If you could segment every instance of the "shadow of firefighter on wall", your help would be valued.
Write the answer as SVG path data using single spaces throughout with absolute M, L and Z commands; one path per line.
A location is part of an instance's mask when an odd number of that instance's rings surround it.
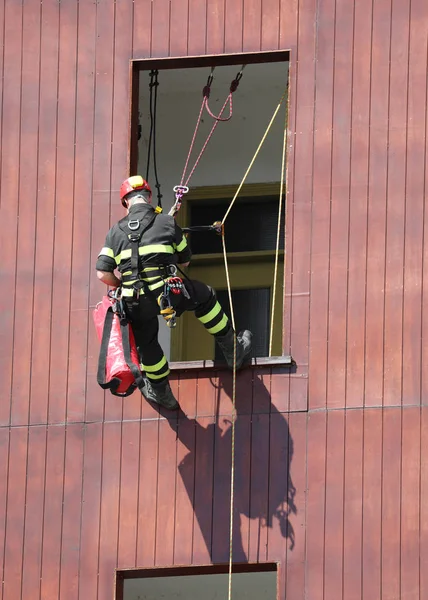
M 294 500 L 296 491 L 290 475 L 290 466 L 293 455 L 293 443 L 284 413 L 280 413 L 272 404 L 269 392 L 255 370 L 252 387 L 248 386 L 248 392 L 243 392 L 239 385 L 239 373 L 236 400 L 235 445 L 235 470 L 233 520 L 233 561 L 242 563 L 267 560 L 267 538 L 268 528 L 277 527 L 282 537 L 288 539 L 290 551 L 295 545 L 295 534 L 289 516 L 297 512 Z M 229 561 L 231 448 L 232 436 L 230 414 L 196 419 L 189 419 L 181 410 L 177 419 L 169 421 L 179 440 L 190 451 L 177 467 L 194 509 L 195 515 L 213 564 Z M 217 413 L 221 387 L 230 399 L 232 398 L 232 378 L 229 374 L 220 373 L 217 392 Z M 242 516 L 250 520 L 243 526 L 241 520 Z

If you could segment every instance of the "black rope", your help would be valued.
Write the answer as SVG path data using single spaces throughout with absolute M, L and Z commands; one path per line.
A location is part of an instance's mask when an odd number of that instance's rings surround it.
M 158 177 L 156 147 L 156 131 L 157 109 L 157 90 L 159 85 L 158 78 L 158 70 L 150 70 L 150 82 L 149 86 L 150 92 L 150 97 L 149 101 L 150 109 L 150 131 L 148 145 L 146 176 L 146 180 L 149 180 L 149 175 L 152 145 L 153 143 L 153 163 L 155 179 L 155 186 L 157 189 L 157 198 L 158 206 L 162 209 L 162 195 L 160 189 L 160 185 Z

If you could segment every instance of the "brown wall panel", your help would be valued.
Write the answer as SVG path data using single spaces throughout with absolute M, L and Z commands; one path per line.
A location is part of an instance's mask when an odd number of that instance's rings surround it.
M 171 2 L 168 0 L 157 0 L 153 2 L 152 25 L 151 57 L 165 57 L 170 56 L 170 36 L 171 14 Z
M 119 530 L 120 505 L 121 458 L 122 424 L 118 422 L 104 424 L 103 441 L 103 451 L 101 480 L 102 484 L 101 491 L 100 524 L 99 551 L 98 574 L 98 599 L 108 598 L 112 592 L 112 578 L 117 562 Z
M 224 51 L 227 53 L 235 53 L 242 52 L 243 48 L 243 28 L 244 6 L 244 2 L 238 2 L 235 0 L 226 0 L 225 4 L 224 27 Z
M 189 0 L 180 0 L 172 3 L 170 7 L 171 13 L 170 19 L 171 23 L 170 28 L 170 56 L 184 56 L 188 55 L 189 21 Z
M 269 457 L 270 435 L 270 415 L 266 414 L 253 414 L 251 424 L 251 465 L 249 499 L 250 499 L 249 518 L 249 529 L 248 560 L 252 562 L 262 562 L 267 560 L 267 543 L 268 529 L 264 525 L 268 513 L 269 501 Z
M 352 93 L 352 120 L 350 190 L 349 252 L 347 314 L 347 338 L 352 342 L 347 344 L 346 407 L 364 407 L 365 355 L 365 319 L 367 252 L 368 173 L 370 86 L 371 47 L 367 40 L 371 40 L 372 22 L 372 9 L 373 3 L 369 0 L 362 0 L 355 4 L 354 21 L 352 70 L 353 74 Z
M 363 467 L 363 422 L 364 416 L 362 410 L 347 410 L 345 420 L 344 463 L 344 513 L 343 536 L 343 600 L 353 600 L 361 597 L 362 581 L 361 573 L 362 565 L 362 513 L 363 508 L 362 497 Z
M 384 0 L 373 4 L 371 69 L 370 73 L 371 83 L 368 191 L 368 225 L 366 286 L 370 292 L 366 294 L 365 365 L 365 406 L 382 406 L 383 392 L 384 326 L 384 306 L 385 296 L 384 291 L 386 250 L 387 168 L 388 123 L 388 110 L 390 98 L 389 82 L 390 70 L 391 0 Z
M 324 578 L 324 542 L 325 528 L 324 524 L 325 506 L 325 489 L 327 430 L 327 416 L 324 411 L 311 413 L 308 417 L 307 466 L 307 477 L 306 550 L 305 558 L 306 566 L 306 594 L 313 600 L 323 600 Z
M 123 422 L 122 427 L 121 472 L 119 488 L 119 505 L 118 546 L 118 568 L 128 568 L 136 564 L 137 533 L 138 499 L 140 457 L 140 445 L 141 427 L 139 421 L 137 420 L 133 422 Z
M 178 473 L 176 477 L 175 500 L 174 560 L 175 565 L 188 565 L 193 563 L 194 506 L 195 488 L 196 439 L 196 430 L 198 425 L 195 421 L 195 415 L 191 417 L 185 414 L 180 414 L 176 424 L 177 438 L 177 457 L 176 461 Z M 183 395 L 183 382 L 180 380 L 180 402 Z M 189 383 L 196 380 L 189 379 Z M 195 390 L 193 390 L 196 398 Z
M 384 359 L 384 405 L 397 404 L 397 394 L 402 386 L 403 298 L 402 290 L 403 286 L 405 218 L 406 195 L 405 191 L 406 179 L 406 123 L 408 92 L 408 24 L 406 23 L 407 30 L 403 30 L 403 15 L 409 13 L 409 2 L 394 3 L 392 11 L 391 34 L 390 98 L 389 107 L 389 141 L 387 183 L 387 197 L 386 250 L 387 258 L 385 268 L 385 310 Z
M 266 522 L 267 530 L 267 559 L 272 562 L 277 562 L 280 566 L 278 582 L 281 589 L 279 597 L 285 598 L 285 585 L 287 577 L 286 563 L 288 556 L 288 548 L 294 550 L 295 542 L 294 524 L 291 517 L 295 508 L 294 485 L 290 477 L 290 471 L 289 467 L 294 454 L 294 447 L 293 442 L 290 438 L 290 431 L 284 415 L 279 413 L 272 413 L 270 420 L 270 430 L 269 445 L 270 443 L 268 498 L 268 512 Z
M 274 0 L 262 0 L 261 36 L 261 50 L 276 50 L 279 46 L 280 8 L 280 4 Z
M 113 111 L 115 88 L 115 20 L 116 12 L 114 3 L 101 4 L 96 16 L 97 37 L 96 42 L 96 71 L 94 105 L 94 145 L 92 183 L 92 211 L 90 223 L 90 234 L 88 252 L 90 275 L 89 300 L 91 306 L 100 300 L 101 290 L 96 278 L 94 267 L 94 261 L 104 243 L 105 235 L 112 224 L 110 216 L 113 196 L 117 197 L 113 190 L 117 190 L 118 185 L 112 180 L 113 120 L 119 118 L 114 116 L 117 111 Z M 120 399 L 105 393 L 104 402 L 104 419 L 109 420 L 116 420 L 122 418 L 123 404 Z M 96 418 L 100 419 L 100 413 L 95 410 L 102 407 L 100 403 L 102 396 L 92 376 L 88 382 L 89 388 L 87 398 L 92 404 L 86 408 L 99 414 Z M 87 325 L 92 329 L 86 333 L 86 338 L 93 337 L 92 322 Z M 96 365 L 96 344 L 93 348 L 95 355 L 93 361 Z M 97 246 L 93 248 L 91 244 L 98 240 Z M 124 164 L 127 158 L 123 156 L 122 160 Z
M 0 560 L 2 581 L 4 581 L 4 564 L 5 546 L 4 542 L 6 533 L 7 503 L 8 491 L 8 480 L 9 458 L 9 442 L 10 432 L 9 428 L 2 427 L 0 430 L 0 459 L 1 463 L 0 480 L 0 538 L 2 542 L 0 546 Z M 3 586 L 1 586 L 0 593 L 0 598 L 3 598 Z
M 421 436 L 421 412 L 419 407 L 413 407 L 403 411 L 402 418 L 402 453 L 401 457 L 402 465 L 401 492 L 401 517 L 400 521 L 401 527 L 400 533 L 401 539 L 400 586 L 400 597 L 405 598 L 411 598 L 416 596 L 420 583 L 420 570 L 425 568 L 420 561 L 420 544 L 421 534 L 426 536 L 426 531 L 420 530 L 420 514 L 421 510 L 420 485 L 421 459 Z
M 136 558 L 138 566 L 155 566 L 156 522 L 157 493 L 158 485 L 158 453 L 159 419 L 152 419 L 145 422 L 141 422 L 141 434 L 140 455 L 145 459 L 140 461 L 138 503 L 137 538 L 137 551 Z
M 427 73 L 427 27 L 425 13 L 426 7 L 419 1 L 411 3 L 410 23 L 408 40 L 409 46 L 407 129 L 406 183 L 405 194 L 406 201 L 405 220 L 406 225 L 405 234 L 403 336 L 403 392 L 403 404 L 421 404 L 421 374 L 424 370 L 419 339 L 422 328 L 422 312 L 424 303 L 421 299 L 423 276 L 423 264 L 424 242 L 426 246 L 426 230 L 424 226 L 426 191 L 423 172 L 426 164 L 426 132 L 423 127 L 417 125 L 426 122 L 427 87 L 422 85 Z M 405 21 L 406 15 L 402 13 L 401 20 Z M 423 332 L 423 338 L 427 333 Z
M 316 302 L 310 302 L 310 346 L 309 353 L 310 369 L 309 390 L 310 404 L 313 408 L 325 406 L 327 402 L 328 352 L 327 338 L 328 330 L 328 301 L 330 229 L 331 165 L 332 143 L 332 110 L 334 75 L 333 71 L 334 61 L 334 22 L 331 18 L 335 3 L 331 0 L 325 0 L 319 4 L 320 26 L 317 37 L 317 53 L 314 128 L 317 132 L 314 141 L 313 172 L 312 231 L 313 240 L 311 254 L 311 296 L 316 297 Z
M 306 529 L 306 489 L 307 483 L 306 476 L 307 454 L 307 416 L 303 413 L 289 415 L 288 419 L 289 433 L 288 464 L 289 472 L 288 476 L 287 497 L 285 508 L 287 517 L 286 530 L 286 540 L 282 532 L 283 542 L 287 544 L 286 565 L 286 579 L 283 588 L 285 597 L 298 598 L 304 597 L 306 571 L 305 558 L 305 537 L 299 533 Z M 281 569 L 285 570 L 285 564 Z
M 327 418 L 327 437 L 325 483 L 325 528 L 324 551 L 324 593 L 326 598 L 341 597 L 343 581 L 343 573 L 338 572 L 337 565 L 341 563 L 343 552 L 344 497 L 344 452 L 345 430 L 345 413 L 341 411 L 329 411 Z
M 4 45 L 2 54 L 3 68 L 1 116 L 2 120 L 1 133 L 1 162 L 0 179 L 1 183 L 0 222 L 0 245 L 2 249 L 2 279 L 9 292 L 0 298 L 0 308 L 2 316 L 1 333 L 0 376 L 10 394 L 13 378 L 14 334 L 16 313 L 15 304 L 17 300 L 15 291 L 17 262 L 16 258 L 18 229 L 18 203 L 10 201 L 16 197 L 19 184 L 20 129 L 17 125 L 21 119 L 21 98 L 22 24 L 23 12 L 22 5 L 15 3 L 4 3 Z M 0 423 L 7 424 L 11 421 L 12 398 L 0 404 Z
M 216 0 L 206 0 L 206 54 L 220 54 L 225 52 L 225 41 L 224 37 L 225 25 L 225 2 L 219 2 Z
M 421 459 L 420 484 L 420 549 L 420 565 L 427 565 L 428 549 L 428 461 L 422 459 L 422 457 L 427 456 L 428 448 L 428 412 L 425 407 L 421 409 Z M 428 592 L 428 574 L 427 569 L 420 568 L 420 598 L 425 597 Z
M 385 598 L 392 597 L 400 597 L 400 529 L 399 525 L 400 521 L 401 499 L 399 491 L 401 486 L 402 467 L 401 462 L 401 440 L 402 418 L 401 411 L 385 411 L 383 419 L 382 464 L 383 469 L 382 486 L 382 554 L 381 564 L 382 570 L 382 593 Z
M 206 29 L 207 15 L 207 6 L 206 2 L 201 2 L 198 0 L 189 0 L 189 16 L 188 39 L 188 52 L 189 56 L 194 56 L 206 54 L 206 37 L 207 33 Z
M 65 449 L 62 516 L 61 539 L 61 556 L 59 586 L 59 599 L 77 600 L 79 592 L 79 561 L 82 529 L 81 528 L 83 476 L 84 446 L 85 426 L 81 424 L 67 425 L 65 436 Z
M 39 107 L 38 124 L 39 128 L 38 143 L 37 198 L 37 215 L 35 227 L 35 252 L 33 288 L 34 296 L 32 340 L 30 407 L 29 423 L 36 424 L 47 422 L 49 395 L 49 372 L 51 335 L 52 294 L 55 205 L 57 118 L 58 61 L 59 57 L 59 3 L 53 0 L 42 3 L 41 14 L 40 71 Z
M 293 298 L 291 309 L 290 334 L 292 341 L 291 346 L 293 355 L 296 361 L 304 369 L 309 359 L 309 329 L 302 324 L 308 323 L 310 304 L 309 300 L 310 278 L 310 246 L 311 212 L 314 135 L 314 102 L 315 84 L 314 80 L 315 68 L 314 60 L 316 43 L 315 30 L 309 19 L 303 18 L 304 14 L 313 14 L 316 4 L 315 0 L 302 0 L 299 4 L 299 16 L 297 36 L 298 48 L 297 52 L 298 70 L 296 76 L 296 99 L 302 107 L 296 113 L 295 129 L 296 133 L 295 138 L 292 211 L 293 229 L 300 233 L 293 236 L 293 243 L 289 260 L 292 276 L 287 287 Z M 293 394 L 293 381 L 290 385 L 291 398 Z
M 15 286 L 16 291 L 15 312 L 17 318 L 15 322 L 15 334 L 13 348 L 13 360 L 15 364 L 19 361 L 22 366 L 20 370 L 14 370 L 11 389 L 14 400 L 11 409 L 11 424 L 22 424 L 28 422 L 31 383 L 32 347 L 32 326 L 34 302 L 34 292 L 35 230 L 37 207 L 37 186 L 33 185 L 37 179 L 39 94 L 40 80 L 40 51 L 41 7 L 27 2 L 23 7 L 23 15 L 22 26 L 23 32 L 21 88 L 21 112 L 20 131 L 25 132 L 20 141 L 20 162 L 26 166 L 19 171 L 19 227 L 17 231 L 16 279 Z M 25 335 L 21 328 L 24 322 L 29 325 Z
M 82 508 L 81 523 L 81 535 L 79 565 L 79 599 L 90 598 L 97 598 L 98 578 L 94 578 L 91 574 L 98 571 L 99 565 L 100 543 L 100 527 L 102 458 L 104 446 L 103 427 L 100 423 L 86 425 L 85 432 L 85 449 L 83 467 Z
M 64 488 L 65 453 L 66 432 L 64 427 L 47 427 L 45 477 L 44 510 L 41 571 L 40 592 L 41 598 L 58 598 L 62 562 L 61 557 Z
M 152 514 L 151 518 L 155 520 L 156 526 L 155 549 L 155 566 L 165 566 L 174 564 L 174 535 L 176 514 L 175 511 L 175 504 L 172 500 L 175 496 L 177 472 L 177 443 L 173 423 L 177 419 L 170 417 L 171 420 L 162 418 L 159 422 L 157 479 L 157 498 L 156 507 L 152 506 Z
M 330 234 L 328 333 L 327 365 L 334 365 L 333 369 L 328 368 L 327 385 L 327 405 L 332 408 L 345 406 L 346 393 L 346 356 L 347 334 L 346 310 L 348 287 L 347 283 L 348 263 L 349 197 L 351 161 L 352 71 L 348 66 L 352 63 L 353 51 L 354 7 L 352 3 L 336 3 L 334 41 L 334 60 L 333 65 L 334 81 L 332 127 L 332 152 Z
M 49 388 L 48 423 L 64 423 L 66 419 L 67 393 L 68 347 L 70 332 L 69 320 L 70 310 L 73 232 L 73 202 L 75 161 L 76 115 L 77 55 L 77 46 L 75 42 L 77 34 L 78 18 L 77 4 L 72 0 L 66 0 L 60 3 L 58 78 L 58 107 L 56 168 L 56 185 L 54 233 L 51 332 L 51 341 Z
M 86 394 L 87 342 L 89 293 L 89 278 L 94 266 L 87 264 L 90 254 L 91 206 L 88 200 L 92 195 L 92 180 L 94 145 L 94 104 L 95 82 L 96 17 L 97 5 L 82 1 L 79 5 L 78 20 L 77 68 L 77 79 L 76 88 L 70 87 L 70 93 L 76 93 L 76 126 L 73 213 L 73 244 L 71 250 L 72 265 L 70 307 L 70 333 L 68 350 L 69 362 L 68 371 L 67 422 L 83 420 L 85 414 Z M 98 398 L 104 396 L 98 390 Z M 93 401 L 90 395 L 88 402 Z
M 132 58 L 136 59 L 149 57 L 150 53 L 152 36 L 151 27 L 152 27 L 153 9 L 153 2 L 150 0 L 139 0 L 139 2 L 133 4 L 133 18 L 132 41 Z
M 10 432 L 9 457 L 8 482 L 6 512 L 6 529 L 4 541 L 2 600 L 12 600 L 21 597 L 23 555 L 24 551 L 24 528 L 25 510 L 28 449 L 28 428 L 12 428 Z
M 47 446 L 46 426 L 29 428 L 28 443 L 27 478 L 25 496 L 24 546 L 22 564 L 22 584 L 21 593 L 22 597 L 30 597 L 40 586 L 42 567 L 42 550 L 44 514 L 45 483 L 45 469 Z
M 261 50 L 261 36 L 260 23 L 262 11 L 262 0 L 245 0 L 243 8 L 242 39 L 242 47 L 243 51 L 256 51 Z
M 363 500 L 362 523 L 362 597 L 373 598 L 381 597 L 381 567 L 382 545 L 381 541 L 382 505 L 382 491 L 381 487 L 382 467 L 382 412 L 378 410 L 371 411 L 367 410 L 364 414 L 363 445 Z

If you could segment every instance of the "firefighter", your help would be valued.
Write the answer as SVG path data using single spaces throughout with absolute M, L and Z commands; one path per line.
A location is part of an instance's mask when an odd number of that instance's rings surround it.
M 192 256 L 185 236 L 173 217 L 159 213 L 151 205 L 152 193 L 148 182 L 138 175 L 125 180 L 120 189 L 121 204 L 127 209 L 127 215 L 111 228 L 107 234 L 105 244 L 98 256 L 96 267 L 98 280 L 114 288 L 121 287 L 121 293 L 134 334 L 141 362 L 141 369 L 145 374 L 141 390 L 146 399 L 173 410 L 180 408 L 168 383 L 169 368 L 167 360 L 158 341 L 158 315 L 162 313 L 168 322 L 186 311 L 192 310 L 210 334 L 214 335 L 229 367 L 233 367 L 235 333 L 227 316 L 222 309 L 212 288 L 201 282 L 177 277 L 176 266 L 187 267 Z M 245 330 L 236 337 L 236 368 L 240 368 L 251 349 L 252 332 Z M 114 274 L 116 268 L 121 277 Z

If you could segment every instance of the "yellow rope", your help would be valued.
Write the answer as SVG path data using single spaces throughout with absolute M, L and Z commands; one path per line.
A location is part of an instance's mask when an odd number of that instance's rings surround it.
M 228 265 L 225 238 L 222 234 L 222 243 L 228 293 L 232 325 L 235 334 L 234 339 L 233 366 L 232 383 L 232 402 L 231 451 L 231 470 L 230 493 L 230 516 L 229 559 L 228 599 L 231 600 L 232 594 L 232 586 L 233 530 L 234 484 L 235 468 L 235 432 L 236 410 L 236 361 L 237 345 L 235 321 Z
M 269 123 L 260 143 L 240 184 L 230 204 L 222 221 L 224 224 L 229 213 L 235 201 L 238 196 L 247 177 L 269 132 L 284 99 L 287 93 L 287 88 L 286 88 L 277 106 Z
M 235 333 L 234 340 L 233 370 L 232 383 L 232 420 L 231 435 L 232 439 L 231 444 L 231 471 L 230 494 L 230 512 L 229 565 L 228 600 L 232 599 L 232 581 L 233 547 L 233 526 L 234 490 L 235 466 L 235 432 L 236 410 L 236 358 L 237 346 L 236 331 L 229 271 L 228 266 L 226 246 L 224 232 L 224 224 L 229 213 L 255 161 L 277 115 L 281 105 L 287 93 L 287 88 L 283 94 L 276 108 L 259 145 L 229 206 L 222 220 L 222 243 L 226 277 L 230 309 L 232 326 Z
M 285 115 L 282 154 L 281 171 L 281 177 L 279 199 L 278 221 L 277 230 L 274 273 L 272 297 L 272 309 L 269 348 L 269 357 L 272 356 L 273 334 L 275 311 L 276 302 L 275 301 L 276 297 L 277 277 L 279 258 L 279 250 L 280 234 L 282 210 L 283 196 L 285 177 L 285 161 L 287 137 L 287 122 L 288 112 L 286 106 Z

